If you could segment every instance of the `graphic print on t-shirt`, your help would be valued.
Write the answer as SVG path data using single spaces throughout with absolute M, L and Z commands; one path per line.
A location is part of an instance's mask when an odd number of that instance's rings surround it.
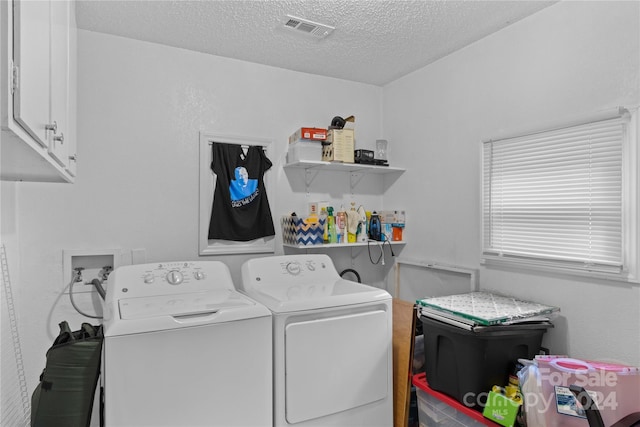
M 258 179 L 250 179 L 246 168 L 241 166 L 235 168 L 235 179 L 230 181 L 229 187 L 231 200 L 234 207 L 244 205 L 257 197 L 256 191 L 257 193 Z

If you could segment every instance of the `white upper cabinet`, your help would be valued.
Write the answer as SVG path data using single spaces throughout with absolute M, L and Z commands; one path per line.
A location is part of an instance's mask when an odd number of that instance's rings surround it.
M 75 177 L 76 173 L 77 156 L 76 152 L 77 136 L 77 101 L 77 54 L 77 31 L 75 21 L 75 14 L 72 10 L 70 13 L 69 38 L 69 55 L 68 94 L 67 111 L 68 117 L 67 132 L 65 135 L 65 143 L 67 147 L 68 159 L 65 169 L 70 176 Z
M 47 127 L 49 120 L 50 105 L 48 101 L 51 87 L 50 82 L 50 14 L 51 10 L 50 3 L 35 1 L 20 1 L 14 3 L 14 42 L 13 46 L 14 84 L 13 104 L 14 118 L 34 139 L 37 143 L 44 147 L 48 146 Z
M 52 1 L 51 6 L 51 45 L 50 58 L 51 74 L 50 122 L 55 129 L 49 136 L 48 151 L 52 158 L 65 168 L 69 161 L 69 91 L 69 32 L 70 3 L 66 1 Z
M 75 68 L 76 64 L 74 2 L 70 0 L 15 0 L 0 2 L 2 38 L 2 79 L 1 83 L 2 121 L 1 163 L 0 172 L 3 180 L 73 182 L 75 174 Z

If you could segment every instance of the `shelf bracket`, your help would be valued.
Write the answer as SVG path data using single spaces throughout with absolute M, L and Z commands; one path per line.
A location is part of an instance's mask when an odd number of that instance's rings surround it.
M 314 169 L 306 168 L 305 171 L 305 188 L 306 196 L 309 197 L 310 193 L 310 187 L 313 182 L 319 173 L 319 169 Z
M 353 196 L 354 189 L 360 182 L 364 176 L 365 174 L 362 172 L 357 172 L 355 171 L 350 173 L 350 185 L 351 195 Z
M 354 260 L 365 250 L 367 249 L 366 246 L 359 246 L 353 247 L 353 246 L 349 249 L 351 249 L 351 264 L 353 269 L 355 266 Z M 354 253 L 355 250 L 355 255 Z

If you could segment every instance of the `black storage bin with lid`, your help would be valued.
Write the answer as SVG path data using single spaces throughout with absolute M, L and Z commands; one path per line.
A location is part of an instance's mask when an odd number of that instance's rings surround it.
M 454 398 L 464 405 L 481 411 L 486 402 L 486 398 L 493 385 L 503 386 L 507 384 L 510 366 L 520 358 L 533 359 L 540 350 L 543 336 L 547 329 L 554 326 L 548 322 L 543 322 L 475 327 L 470 330 L 448 324 L 423 315 L 421 319 L 424 335 L 426 380 L 430 388 L 448 395 Z

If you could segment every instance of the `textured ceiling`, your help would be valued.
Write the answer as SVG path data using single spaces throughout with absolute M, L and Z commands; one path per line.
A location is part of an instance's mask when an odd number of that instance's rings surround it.
M 303 72 L 378 85 L 386 84 L 534 13 L 556 1 L 502 1 L 466 0 L 415 1 L 403 0 L 211 0 L 207 1 L 115 0 L 78 0 L 76 4 L 77 26 L 82 29 L 105 33 Z M 299 32 L 286 29 L 284 23 L 287 14 L 336 27 L 328 37 L 321 39 Z

